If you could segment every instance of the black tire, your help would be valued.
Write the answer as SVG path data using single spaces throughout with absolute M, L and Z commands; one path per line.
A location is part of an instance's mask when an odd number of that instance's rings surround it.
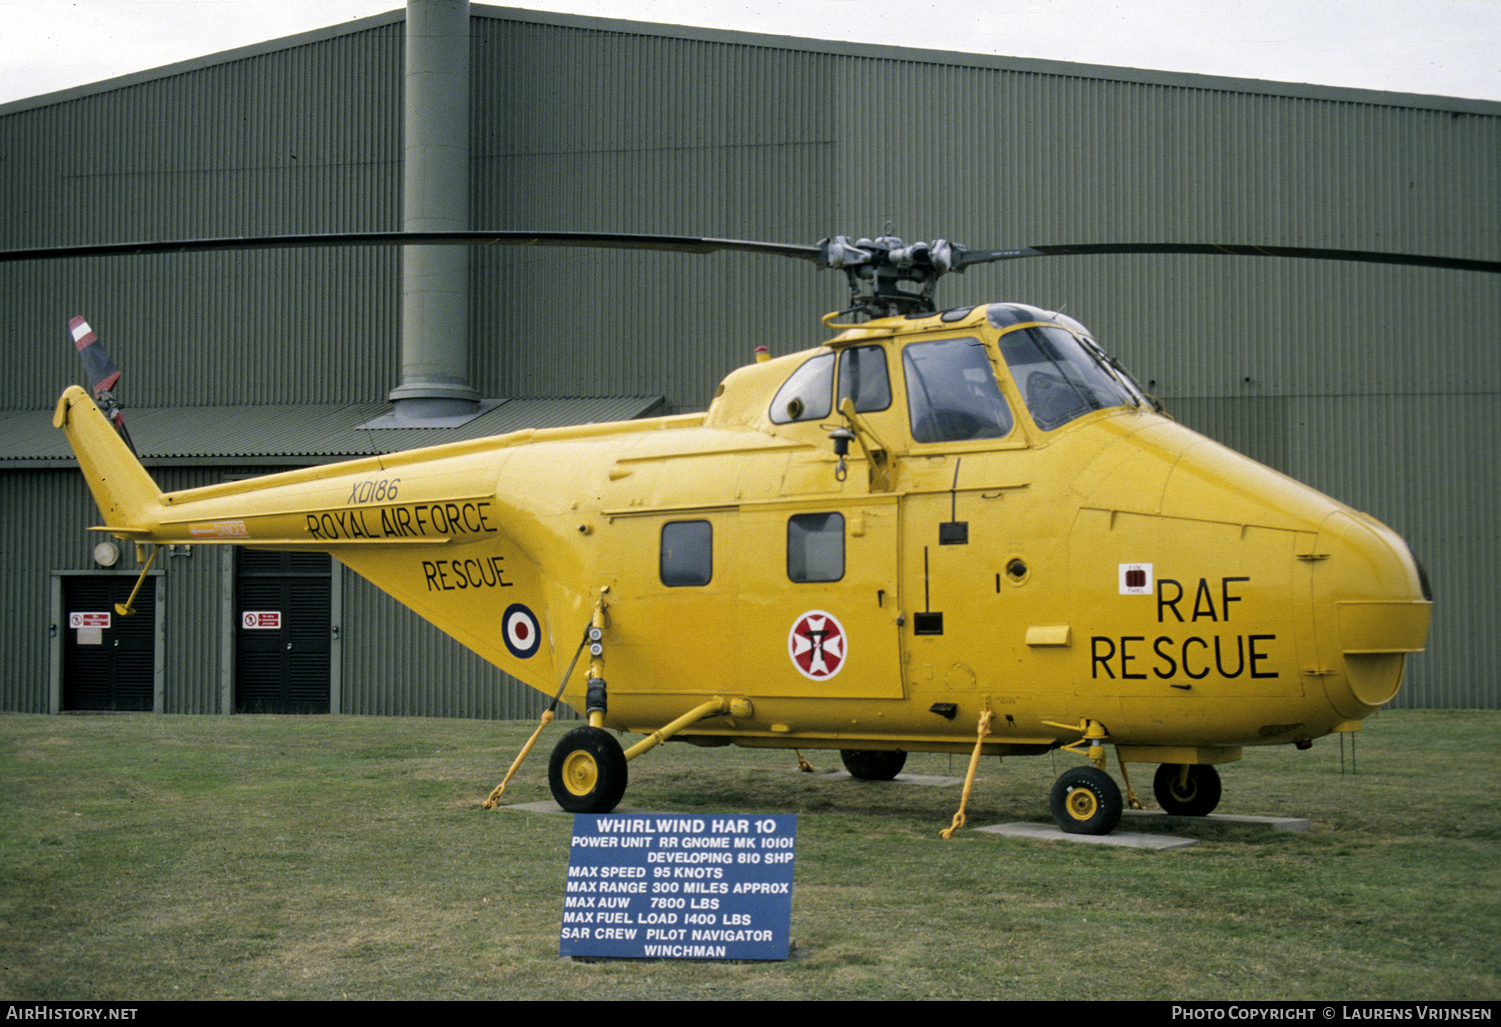
M 601 729 L 583 726 L 569 731 L 556 745 L 551 755 L 548 771 L 549 786 L 555 799 L 564 810 L 576 813 L 609 813 L 616 807 L 624 794 L 628 779 L 627 763 L 616 737 Z
M 840 750 L 840 757 L 846 769 L 856 779 L 875 781 L 889 781 L 895 778 L 904 767 L 907 757 L 907 752 L 892 750 Z
M 1155 796 L 1162 809 L 1171 814 L 1191 816 L 1205 816 L 1217 807 L 1221 797 L 1221 782 L 1216 769 L 1211 765 L 1188 765 L 1187 783 L 1180 783 L 1180 773 L 1183 767 L 1177 764 L 1161 764 L 1155 773 L 1153 786 Z
M 1059 828 L 1066 833 L 1098 835 L 1108 834 L 1118 825 L 1123 809 L 1123 800 L 1118 786 L 1108 774 L 1093 767 L 1077 767 L 1062 773 L 1053 787 L 1050 798 L 1050 810 Z

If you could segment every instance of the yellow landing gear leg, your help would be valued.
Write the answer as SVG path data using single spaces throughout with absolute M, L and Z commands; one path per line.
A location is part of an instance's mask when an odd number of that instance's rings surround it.
M 1044 721 L 1045 725 L 1080 733 L 1082 737 L 1077 741 L 1058 747 L 1063 750 L 1086 756 L 1095 769 L 1104 771 L 1107 760 L 1103 743 L 1108 739 L 1108 731 L 1097 721 L 1086 719 L 1075 725 Z
M 1117 751 L 1118 764 L 1126 787 L 1126 799 L 1128 807 L 1134 810 L 1141 810 L 1145 808 L 1138 798 L 1131 783 L 1126 762 L 1121 756 L 1119 748 Z
M 954 815 L 951 825 L 940 834 L 946 840 L 951 838 L 955 832 L 963 827 L 966 821 L 965 812 L 970 797 L 982 750 L 984 740 L 990 733 L 990 727 L 993 716 L 987 702 L 980 715 L 977 728 L 977 740 L 968 766 L 959 809 Z
M 598 649 L 603 622 L 604 588 L 597 603 L 590 625 L 563 676 L 559 687 L 547 709 L 541 715 L 540 722 L 515 759 L 500 784 L 496 786 L 482 804 L 482 808 L 489 810 L 495 808 L 508 783 L 535 745 L 543 729 L 555 719 L 555 711 L 584 647 L 592 643 Z M 591 673 L 594 667 L 591 660 Z
M 1092 766 L 1102 771 L 1106 768 L 1107 759 L 1104 748 L 1104 742 L 1108 736 L 1103 726 L 1094 721 L 1088 721 L 1084 740 L 1089 742 L 1088 757 Z
M 122 617 L 127 617 L 132 615 L 136 612 L 132 605 L 156 557 L 162 548 L 160 545 L 156 545 L 142 567 L 136 583 L 129 596 L 124 604 L 115 604 L 115 612 Z M 140 560 L 143 547 L 137 544 L 137 560 Z
M 590 727 L 602 729 L 607 707 L 606 684 L 604 679 L 603 656 L 603 633 L 606 625 L 605 616 L 605 594 L 609 591 L 607 586 L 602 589 L 594 610 L 587 636 L 591 657 L 586 695 L 586 714 Z
M 715 698 L 696 707 L 624 751 L 624 756 L 628 762 L 660 744 L 687 727 L 705 719 L 729 714 L 740 717 L 750 717 L 753 712 L 753 705 L 747 700 L 731 700 L 720 697 Z
M 509 781 L 533 748 L 543 730 L 555 717 L 554 709 L 550 707 L 541 715 L 540 722 L 515 759 L 500 784 L 496 786 L 482 804 L 482 808 L 488 810 L 495 809 Z

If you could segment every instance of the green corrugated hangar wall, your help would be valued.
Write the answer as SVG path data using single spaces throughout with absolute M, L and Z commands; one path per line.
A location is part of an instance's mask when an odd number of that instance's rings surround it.
M 471 8 L 471 215 L 473 227 L 689 234 L 808 243 L 833 233 L 945 237 L 982 247 L 1105 241 L 1262 243 L 1501 258 L 1501 104 L 669 28 L 478 7 Z M 1254 258 L 1152 256 L 1040 260 L 987 266 L 943 282 L 946 306 L 1012 298 L 1064 310 L 1087 324 L 1182 421 L 1392 524 L 1428 566 L 1438 600 L 1428 652 L 1412 660 L 1398 706 L 1494 708 L 1501 697 L 1496 432 L 1500 367 L 1489 344 L 1501 312 L 1496 280 L 1476 273 Z M 0 584 L 7 675 L 0 708 L 36 712 L 56 707 L 58 584 L 65 572 L 92 570 L 94 508 L 76 473 L 31 432 L 79 372 L 62 328 L 71 314 L 86 313 L 127 372 L 121 394 L 132 408 L 214 408 L 380 403 L 399 379 L 399 255 L 375 248 L 88 259 L 0 267 L 0 337 L 10 360 L 0 386 L 4 519 Z M 165 238 L 401 228 L 403 12 L 0 107 L 0 247 Z M 487 397 L 664 396 L 669 410 L 702 409 L 720 378 L 763 344 L 783 354 L 825 339 L 816 317 L 843 304 L 842 284 L 775 257 L 483 250 L 472 259 L 471 357 L 474 388 Z M 537 700 L 348 573 L 335 578 L 340 634 L 334 708 L 350 713 L 530 717 Z M 152 703 L 163 712 L 224 711 L 227 557 L 202 548 L 164 561 L 165 643 Z M 203 456 L 184 438 L 180 456 L 152 462 L 165 488 L 202 484 L 294 460 Z

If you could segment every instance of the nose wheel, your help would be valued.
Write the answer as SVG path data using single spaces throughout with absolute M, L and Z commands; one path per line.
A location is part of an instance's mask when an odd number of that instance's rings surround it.
M 1050 809 L 1057 825 L 1064 833 L 1099 835 L 1107 834 L 1118 825 L 1123 809 L 1121 790 L 1107 773 L 1093 767 L 1077 767 L 1064 772 L 1055 783 L 1050 796 Z

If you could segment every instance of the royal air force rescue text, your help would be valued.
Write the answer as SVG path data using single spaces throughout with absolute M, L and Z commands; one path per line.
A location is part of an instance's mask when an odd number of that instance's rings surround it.
M 319 541 L 353 541 L 366 539 L 471 537 L 497 534 L 499 529 L 492 519 L 492 504 L 488 499 L 376 506 L 396 500 L 401 490 L 401 478 L 383 478 L 354 481 L 344 509 L 304 515 L 308 536 Z M 497 555 L 475 558 L 422 561 L 421 568 L 428 591 L 454 591 L 484 588 L 506 588 L 514 583 L 505 579 L 504 556 Z

